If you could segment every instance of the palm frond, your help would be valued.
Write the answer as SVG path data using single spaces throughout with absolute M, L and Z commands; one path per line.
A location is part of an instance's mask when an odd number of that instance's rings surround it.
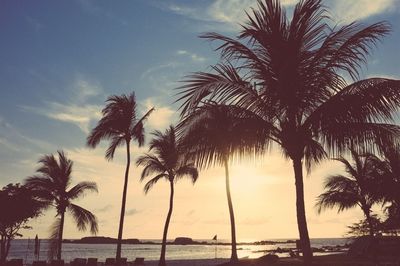
M 70 200 L 76 199 L 80 197 L 85 195 L 86 192 L 98 192 L 98 188 L 96 183 L 94 182 L 90 182 L 84 181 L 77 184 L 68 191 L 67 192 L 67 196 L 69 199 Z
M 197 168 L 192 164 L 186 164 L 177 169 L 176 173 L 175 182 L 176 182 L 180 179 L 186 176 L 191 180 L 193 184 L 197 181 L 199 174 Z
M 117 148 L 125 144 L 130 145 L 126 142 L 126 138 L 123 136 L 114 136 L 110 137 L 110 141 L 111 140 L 110 144 L 107 149 L 105 154 L 105 158 L 110 161 L 111 160 L 114 158 L 114 155 Z
M 147 194 L 152 187 L 160 180 L 164 178 L 167 179 L 169 179 L 169 176 L 167 174 L 161 173 L 163 174 L 159 174 L 153 177 L 145 184 L 144 189 L 145 194 Z
M 144 144 L 144 127 L 143 125 L 150 115 L 155 109 L 156 108 L 151 108 L 144 116 L 137 121 L 135 121 L 135 123 L 130 132 L 131 132 L 131 137 L 136 140 L 137 140 L 139 147 L 143 146 Z
M 74 204 L 70 204 L 68 207 L 68 210 L 71 214 L 76 223 L 78 230 L 82 231 L 86 231 L 88 226 L 89 228 L 91 233 L 95 235 L 98 231 L 98 224 L 96 216 L 89 211 L 79 206 Z
M 342 192 L 336 191 L 328 191 L 318 196 L 316 205 L 318 213 L 321 213 L 323 210 L 328 209 L 332 209 L 336 207 L 338 207 L 338 213 L 348 209 L 354 208 L 354 207 L 358 206 L 358 199 L 355 195 L 351 193 L 346 191 Z
M 142 181 L 148 176 L 157 173 L 157 174 L 166 173 L 168 169 L 166 167 L 156 156 L 150 154 L 146 154 L 137 158 L 136 165 L 139 166 L 144 166 L 144 169 L 142 170 L 141 177 L 141 181 Z

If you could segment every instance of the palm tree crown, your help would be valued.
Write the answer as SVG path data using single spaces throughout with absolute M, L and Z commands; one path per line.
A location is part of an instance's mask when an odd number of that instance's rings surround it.
M 144 190 L 147 193 L 157 182 L 163 178 L 174 182 L 188 175 L 194 184 L 198 177 L 198 172 L 194 164 L 186 161 L 185 158 L 185 152 L 176 140 L 175 128 L 171 126 L 163 133 L 160 131 L 156 131 L 152 133 L 154 136 L 149 145 L 149 150 L 153 154 L 147 154 L 138 158 L 136 162 L 137 166 L 144 166 L 141 175 L 141 182 L 147 177 L 151 175 L 156 174 L 151 180 L 146 183 Z
M 25 180 L 26 186 L 34 191 L 38 198 L 47 203 L 47 206 L 52 206 L 56 208 L 58 218 L 52 228 L 51 239 L 53 240 L 49 255 L 51 258 L 56 254 L 58 259 L 61 259 L 61 248 L 64 223 L 64 217 L 66 210 L 71 214 L 77 226 L 78 230 L 85 231 L 88 227 L 92 234 L 96 234 L 98 230 L 97 218 L 89 211 L 71 202 L 77 199 L 84 196 L 86 192 L 92 191 L 97 192 L 97 185 L 93 182 L 81 182 L 71 187 L 73 162 L 67 158 L 63 151 L 58 151 L 58 160 L 53 154 L 43 156 L 39 161 L 40 166 L 37 170 L 37 175 L 29 177 Z
M 154 109 L 149 111 L 142 117 L 138 120 L 136 110 L 137 106 L 134 93 L 127 95 L 120 95 L 122 96 L 113 95 L 108 98 L 106 102 L 106 106 L 102 111 L 103 116 L 100 120 L 95 128 L 91 132 L 87 139 L 87 146 L 94 148 L 99 144 L 101 140 L 110 140 L 110 144 L 105 155 L 107 159 L 111 160 L 113 159 L 116 148 L 132 140 L 136 140 L 139 146 L 144 145 L 144 128 L 143 123 Z
M 317 205 L 319 214 L 323 209 L 338 207 L 338 212 L 359 206 L 361 208 L 369 224 L 370 233 L 373 237 L 374 233 L 374 227 L 372 222 L 371 211 L 371 206 L 379 201 L 374 192 L 374 188 L 378 184 L 376 167 L 379 162 L 379 158 L 372 154 L 368 154 L 361 156 L 351 149 L 351 152 L 354 163 L 352 165 L 349 161 L 342 157 L 335 159 L 343 163 L 345 167 L 346 176 L 342 175 L 335 175 L 328 177 L 325 183 L 325 192 L 318 196 Z
M 198 166 L 202 168 L 217 164 L 225 167 L 226 183 L 226 189 L 231 225 L 231 262 L 234 263 L 238 261 L 236 242 L 236 231 L 233 207 L 230 190 L 229 169 L 228 167 L 229 161 L 235 161 L 247 155 L 251 155 L 264 149 L 263 145 L 255 145 L 256 140 L 260 139 L 260 136 L 265 135 L 268 128 L 263 128 L 258 124 L 263 122 L 255 119 L 247 119 L 252 117 L 251 113 L 233 106 L 223 106 L 210 103 L 200 107 L 182 120 L 179 125 L 179 129 L 182 143 L 188 151 L 188 157 L 195 162 Z M 261 127 L 264 131 L 260 132 Z
M 348 25 L 331 27 L 328 23 L 329 16 L 319 0 L 302 0 L 295 7 L 290 21 L 278 0 L 258 0 L 258 8 L 249 13 L 240 33 L 235 39 L 215 33 L 208 33 L 200 36 L 209 40 L 222 42 L 216 49 L 221 52 L 221 62 L 213 67 L 213 72 L 197 72 L 185 78 L 178 100 L 182 102 L 182 117 L 189 115 L 199 107 L 210 101 L 223 105 L 234 106 L 252 112 L 255 118 L 262 120 L 269 133 L 263 139 L 266 144 L 273 141 L 279 144 L 283 153 L 292 160 L 296 182 L 297 208 L 299 232 L 306 264 L 310 264 L 312 257 L 305 214 L 303 180 L 303 162 L 308 171 L 315 164 L 328 157 L 328 154 L 336 155 L 355 145 L 368 149 L 377 141 L 382 143 L 399 142 L 400 128 L 389 123 L 393 122 L 393 114 L 400 105 L 400 81 L 381 78 L 371 78 L 364 80 L 358 80 L 362 66 L 366 63 L 370 50 L 381 38 L 389 33 L 390 27 L 387 23 L 381 22 L 368 26 L 355 22 Z M 345 76 L 350 76 L 356 82 L 348 85 Z
M 186 176 L 190 178 L 193 183 L 195 183 L 198 177 L 198 171 L 194 165 L 186 160 L 185 155 L 185 151 L 177 141 L 174 127 L 170 126 L 163 134 L 160 130 L 153 133 L 153 139 L 151 140 L 149 149 L 151 153 L 139 157 L 135 163 L 139 166 L 144 166 L 141 176 L 141 182 L 148 176 L 154 176 L 145 184 L 144 189 L 145 193 L 148 193 L 151 188 L 159 181 L 162 179 L 169 181 L 170 185 L 170 198 L 169 209 L 165 223 L 163 235 L 161 254 L 159 262 L 159 266 L 165 266 L 166 264 L 165 258 L 167 237 L 168 229 L 173 209 L 174 183 Z

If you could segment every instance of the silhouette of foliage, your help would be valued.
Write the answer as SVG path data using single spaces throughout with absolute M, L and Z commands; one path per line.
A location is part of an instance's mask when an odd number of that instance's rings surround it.
M 234 106 L 223 106 L 210 103 L 206 105 L 198 107 L 196 111 L 192 112 L 179 123 L 178 128 L 181 143 L 187 151 L 187 157 L 194 161 L 197 166 L 204 168 L 216 165 L 220 165 L 225 167 L 226 181 L 226 188 L 231 226 L 231 262 L 234 263 L 238 261 L 236 239 L 236 231 L 233 207 L 230 190 L 229 169 L 228 164 L 233 161 L 237 161 L 246 156 L 253 155 L 264 150 L 264 145 L 255 146 L 255 142 L 262 136 L 268 133 L 269 128 L 262 128 L 259 124 L 264 125 L 252 113 L 245 110 L 239 109 Z
M 50 230 L 50 239 L 49 258 L 57 257 L 58 261 L 61 259 L 62 243 L 64 224 L 65 212 L 68 211 L 71 215 L 80 231 L 86 231 L 88 228 L 92 234 L 96 234 L 98 230 L 97 217 L 89 211 L 72 203 L 73 200 L 83 197 L 86 192 L 97 192 L 97 185 L 93 182 L 80 182 L 71 188 L 73 162 L 67 158 L 63 151 L 57 151 L 58 159 L 52 154 L 41 157 L 39 161 L 40 167 L 36 170 L 37 174 L 25 179 L 25 186 L 33 191 L 36 198 L 46 203 L 46 207 L 53 207 L 57 210 L 56 219 Z
M 184 177 L 188 177 L 194 184 L 198 177 L 198 172 L 193 163 L 189 162 L 185 159 L 185 151 L 177 141 L 174 127 L 170 126 L 164 133 L 157 131 L 153 132 L 153 138 L 150 143 L 149 148 L 150 153 L 144 155 L 139 157 L 135 163 L 139 166 L 144 166 L 141 175 L 141 181 L 144 181 L 147 176 L 154 176 L 145 184 L 144 189 L 145 193 L 148 193 L 151 188 L 159 181 L 163 179 L 168 181 L 170 185 L 170 198 L 169 209 L 165 223 L 163 235 L 161 254 L 159 262 L 159 266 L 165 266 L 166 264 L 165 258 L 166 250 L 166 245 L 168 229 L 173 209 L 174 188 L 174 184 Z
M 369 222 L 367 219 L 360 220 L 358 223 L 353 223 L 352 225 L 348 226 L 348 230 L 346 234 L 346 237 L 355 238 L 363 236 L 370 235 L 370 231 L 371 225 L 373 226 L 373 230 L 374 232 L 378 232 L 382 231 L 383 224 L 382 223 L 379 218 L 375 215 L 371 215 L 370 220 Z
M 260 119 L 264 128 L 270 128 L 269 133 L 256 143 L 264 141 L 266 146 L 273 141 L 279 145 L 283 154 L 292 160 L 296 186 L 296 203 L 299 233 L 305 264 L 310 265 L 312 258 L 304 204 L 303 164 L 309 173 L 312 166 L 331 156 L 338 156 L 350 147 L 354 147 L 358 150 L 373 151 L 375 142 L 385 145 L 399 142 L 400 128 L 392 124 L 394 112 L 398 110 L 400 103 L 400 81 L 383 78 L 373 78 L 358 80 L 372 48 L 391 31 L 387 22 L 380 22 L 367 26 L 357 22 L 341 26 L 330 26 L 332 20 L 322 4 L 321 0 L 302 0 L 295 6 L 292 17 L 288 16 L 278 0 L 258 0 L 258 6 L 249 13 L 240 33 L 234 38 L 215 33 L 206 33 L 200 37 L 220 43 L 215 49 L 221 53 L 221 61 L 214 66 L 210 72 L 196 72 L 185 78 L 178 94 L 178 99 L 181 103 L 181 116 L 183 120 L 199 107 L 211 101 L 221 105 L 232 105 L 251 112 Z M 345 76 L 350 76 L 355 82 L 347 85 Z
M 361 156 L 353 150 L 351 150 L 352 158 L 355 164 L 351 164 L 346 158 L 341 157 L 336 160 L 342 163 L 345 167 L 346 176 L 342 175 L 335 175 L 328 177 L 325 183 L 325 192 L 318 196 L 317 202 L 318 212 L 321 213 L 321 211 L 327 208 L 333 208 L 337 207 L 339 212 L 352 208 L 357 207 L 361 208 L 366 218 L 366 221 L 369 223 L 370 235 L 373 236 L 375 232 L 374 230 L 375 226 L 371 213 L 371 206 L 379 201 L 379 200 L 374 193 L 374 188 L 379 184 L 377 179 L 380 178 L 376 174 L 376 166 L 379 161 L 379 158 L 372 154 L 368 154 Z
M 27 224 L 30 218 L 34 218 L 40 215 L 43 207 L 44 207 L 44 203 L 34 198 L 34 195 L 31 190 L 19 184 L 9 184 L 0 191 L 0 234 L 1 238 L 0 247 L 0 263 L 2 266 L 5 262 L 11 246 L 11 242 L 14 238 L 23 236 L 19 232 L 20 229 L 27 229 L 31 228 Z
M 122 94 L 121 96 L 113 95 L 108 98 L 105 106 L 102 111 L 102 117 L 95 127 L 91 132 L 87 138 L 87 145 L 92 148 L 97 147 L 101 140 L 109 140 L 110 144 L 105 154 L 106 159 L 111 160 L 113 159 L 116 149 L 121 146 L 126 145 L 127 159 L 127 163 L 125 172 L 124 185 L 122 199 L 120 219 L 116 255 L 116 260 L 119 264 L 121 257 L 121 251 L 123 228 L 126 200 L 129 173 L 130 163 L 130 141 L 137 141 L 139 147 L 144 145 L 144 123 L 151 113 L 153 112 L 154 108 L 150 109 L 146 114 L 139 119 L 137 116 L 135 93 L 129 95 Z

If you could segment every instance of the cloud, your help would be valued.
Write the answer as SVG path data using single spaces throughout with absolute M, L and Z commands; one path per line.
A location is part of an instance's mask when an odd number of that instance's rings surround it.
M 78 76 L 75 80 L 72 86 L 72 89 L 75 99 L 78 103 L 82 103 L 86 102 L 89 98 L 100 95 L 104 92 L 102 87 L 101 86 L 97 81 L 89 80 L 80 75 L 78 75 Z
M 113 207 L 113 205 L 109 204 L 101 208 L 95 209 L 95 212 L 106 212 L 112 209 Z
M 159 72 L 159 71 L 164 69 L 175 68 L 182 64 L 178 63 L 179 62 L 169 62 L 167 63 L 161 64 L 150 68 L 143 72 L 140 77 L 142 79 L 149 77 L 152 74 Z
M 136 214 L 140 212 L 141 211 L 139 211 L 136 209 L 129 209 L 131 210 L 127 210 L 125 213 L 126 216 L 131 216 Z
M 366 19 L 366 18 L 387 12 L 393 12 L 399 8 L 399 4 L 398 0 L 376 0 L 372 1 L 368 0 L 355 0 L 351 1 L 345 0 L 335 0 L 337 1 L 332 1 L 331 5 L 333 14 L 337 19 L 347 23 L 356 20 Z
M 97 16 L 101 16 L 116 22 L 122 26 L 127 26 L 128 22 L 124 19 L 117 15 L 113 13 L 109 10 L 100 6 L 97 1 L 87 0 L 77 0 L 77 2 L 82 9 L 83 10 L 88 13 Z
M 90 130 L 90 125 L 91 121 L 99 119 L 101 116 L 101 108 L 100 106 L 87 103 L 89 99 L 102 94 L 103 90 L 98 82 L 86 80 L 82 76 L 78 76 L 74 81 L 71 87 L 72 95 L 72 99 L 66 103 L 54 102 L 49 101 L 44 103 L 44 106 L 20 106 L 22 110 L 29 111 L 56 120 L 76 125 L 78 127 L 86 134 L 88 134 Z
M 165 106 L 156 101 L 155 98 L 149 98 L 141 102 L 142 107 L 143 105 L 143 114 L 153 107 L 155 108 L 155 110 L 149 117 L 146 123 L 146 126 L 153 129 L 161 130 L 168 127 L 169 125 L 174 123 L 176 120 L 176 111 L 169 106 Z
M 89 105 L 81 106 L 74 104 L 63 104 L 56 102 L 47 102 L 45 107 L 39 107 L 21 106 L 22 110 L 31 111 L 37 114 L 45 116 L 52 119 L 64 122 L 73 124 L 80 128 L 85 134 L 88 134 L 90 130 L 90 121 L 101 118 L 101 107 L 96 105 Z
M 211 2 L 208 6 L 204 6 L 190 7 L 182 5 L 170 4 L 166 9 L 180 15 L 203 22 L 201 26 L 207 28 L 207 30 L 233 31 L 237 31 L 242 23 L 246 20 L 247 16 L 245 11 L 250 11 L 251 8 L 257 8 L 257 0 L 216 0 Z M 323 1 L 330 9 L 329 11 L 333 14 L 336 20 L 347 23 L 354 20 L 364 19 L 369 17 L 387 12 L 392 12 L 400 9 L 400 2 L 397 0 L 355 0 L 351 1 L 345 0 L 337 0 L 333 1 Z M 294 6 L 300 1 L 296 0 L 280 0 L 281 4 L 288 9 L 288 16 L 290 17 Z M 209 23 L 214 23 L 211 27 Z
M 206 6 L 189 7 L 183 5 L 171 4 L 167 6 L 167 10 L 186 17 L 208 23 L 217 23 L 211 26 L 208 24 L 203 26 L 212 30 L 219 29 L 223 31 L 237 31 L 241 24 L 246 18 L 245 10 L 248 10 L 252 7 L 256 7 L 258 1 L 254 0 L 215 0 L 210 5 Z M 293 6 L 298 0 L 281 0 L 281 3 L 285 6 Z
M 185 50 L 179 50 L 175 53 L 177 53 L 177 55 L 183 55 L 188 56 L 193 60 L 191 61 L 198 62 L 203 62 L 207 59 L 206 58 L 198 55 L 194 53 L 189 52 Z

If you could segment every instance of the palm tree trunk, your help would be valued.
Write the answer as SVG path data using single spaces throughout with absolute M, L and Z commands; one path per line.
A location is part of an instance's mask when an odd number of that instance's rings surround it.
M 301 158 L 294 158 L 293 161 L 294 172 L 295 176 L 296 194 L 296 201 L 297 217 L 298 229 L 300 237 L 301 246 L 303 257 L 303 263 L 307 266 L 311 265 L 312 261 L 312 256 L 313 256 L 311 248 L 310 242 L 307 225 L 305 209 L 304 198 L 304 190 L 303 179 L 302 166 L 302 162 Z
M 127 163 L 126 167 L 124 184 L 122 200 L 120 218 L 119 228 L 117 246 L 116 257 L 116 261 L 117 265 L 119 265 L 121 258 L 121 252 L 122 240 L 123 228 L 125 212 L 126 200 L 127 191 L 128 183 L 128 179 L 130 164 L 130 142 L 128 139 L 126 142 L 127 159 Z
M 235 222 L 233 206 L 231 197 L 230 188 L 229 171 L 228 164 L 228 160 L 226 156 L 224 157 L 224 161 L 226 180 L 226 191 L 228 203 L 230 217 L 231 227 L 231 262 L 235 263 L 238 262 L 237 250 L 236 243 L 236 237 Z
M 170 200 L 169 209 L 165 223 L 163 235 L 162 245 L 160 258 L 158 266 L 164 266 L 166 265 L 165 256 L 166 252 L 166 248 L 167 234 L 171 216 L 172 216 L 173 206 L 174 189 L 174 185 L 172 180 L 170 180 Z
M 63 232 L 64 224 L 65 214 L 65 210 L 61 212 L 60 226 L 59 231 L 58 239 L 58 243 L 57 248 L 58 246 L 57 255 L 57 260 L 61 260 L 62 246 Z
M 376 233 L 374 231 L 372 219 L 370 214 L 370 210 L 367 208 L 365 208 L 365 211 L 363 207 L 364 213 L 365 214 L 369 227 L 369 233 L 371 237 L 374 237 L 374 233 Z
M 5 265 L 6 257 L 7 257 L 6 252 L 6 237 L 2 235 L 1 236 L 1 242 L 0 246 L 1 244 L 0 251 L 0 265 Z

